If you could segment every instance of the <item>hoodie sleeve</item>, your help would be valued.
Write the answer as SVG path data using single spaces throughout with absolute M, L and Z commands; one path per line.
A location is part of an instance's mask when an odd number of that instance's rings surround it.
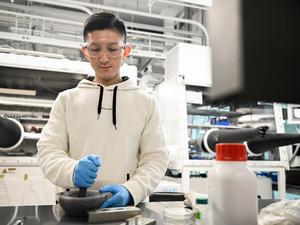
M 137 170 L 130 180 L 123 184 L 129 191 L 133 197 L 134 205 L 136 205 L 146 197 L 153 192 L 161 180 L 164 176 L 169 163 L 167 147 L 162 125 L 160 119 L 159 110 L 158 105 L 152 97 L 149 112 L 148 119 L 140 140 L 140 156 Z
M 74 168 L 77 162 L 76 160 L 70 158 L 68 154 L 68 135 L 66 121 L 66 110 L 65 97 L 63 93 L 60 93 L 55 101 L 51 111 L 49 119 L 47 124 L 43 129 L 40 140 L 37 142 L 38 153 L 37 157 L 39 165 L 45 176 L 47 178 L 53 183 L 63 188 L 69 188 L 74 186 L 72 179 L 73 173 Z

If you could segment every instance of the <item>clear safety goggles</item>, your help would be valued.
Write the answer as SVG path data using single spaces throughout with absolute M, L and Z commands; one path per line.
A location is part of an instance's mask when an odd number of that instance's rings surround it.
M 104 46 L 96 44 L 91 44 L 87 43 L 82 46 L 83 50 L 86 56 L 92 59 L 100 58 L 101 57 L 102 57 L 104 53 L 108 58 L 113 59 L 120 57 L 121 57 L 122 53 L 125 48 L 125 45 L 116 44 L 112 44 L 107 46 Z

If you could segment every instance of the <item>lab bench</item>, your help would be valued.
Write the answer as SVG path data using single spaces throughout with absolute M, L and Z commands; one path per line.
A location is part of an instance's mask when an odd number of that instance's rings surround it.
M 70 217 L 66 215 L 59 205 L 37 205 L 35 206 L 22 206 L 0 207 L 0 225 L 65 225 L 70 224 L 79 225 L 84 225 L 89 224 L 87 217 Z M 163 210 L 168 207 L 184 207 L 183 202 L 147 202 L 145 203 L 141 203 L 137 206 L 141 209 L 142 215 L 145 218 L 149 218 L 156 221 L 156 223 L 151 222 L 146 224 L 152 224 L 163 225 Z M 260 209 L 277 200 L 259 200 L 259 209 Z M 119 222 L 115 222 L 97 223 L 103 225 L 105 224 L 110 225 L 118 225 L 125 224 L 124 220 Z

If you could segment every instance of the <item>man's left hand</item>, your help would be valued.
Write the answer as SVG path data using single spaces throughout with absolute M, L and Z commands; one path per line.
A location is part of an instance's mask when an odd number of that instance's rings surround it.
M 114 207 L 118 207 L 125 206 L 132 202 L 132 197 L 128 190 L 123 186 L 121 185 L 107 185 L 105 186 L 99 190 L 101 194 L 102 193 L 110 192 L 112 193 L 112 197 L 104 202 L 100 207 L 101 208 Z

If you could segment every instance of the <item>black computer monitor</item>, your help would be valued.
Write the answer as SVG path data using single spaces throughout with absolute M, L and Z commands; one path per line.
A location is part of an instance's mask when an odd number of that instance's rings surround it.
M 258 101 L 283 102 L 290 103 L 300 103 L 300 0 L 215 0 L 212 7 L 208 12 L 208 30 L 210 38 L 210 44 L 212 48 L 212 62 L 213 84 L 211 91 L 211 96 L 214 101 L 233 101 L 237 102 Z

